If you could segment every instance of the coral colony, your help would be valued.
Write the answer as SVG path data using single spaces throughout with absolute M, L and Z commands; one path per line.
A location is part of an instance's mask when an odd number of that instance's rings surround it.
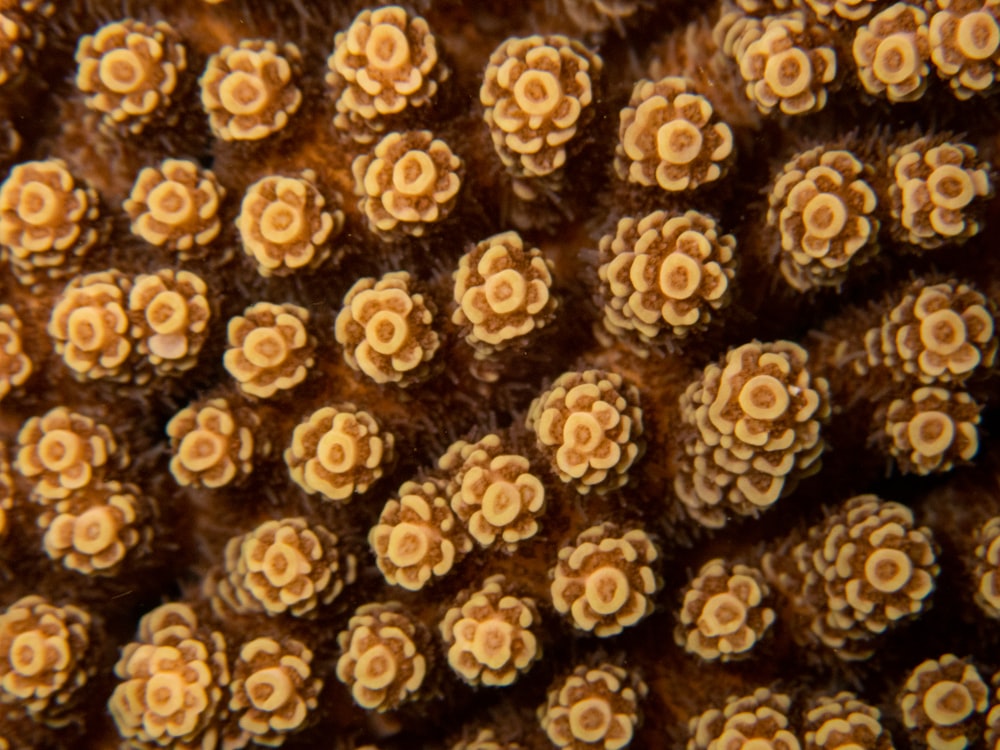
M 387 750 L 852 750 L 1000 748 L 1000 449 L 995 409 L 1000 277 L 995 163 L 1000 156 L 1000 0 L 415 0 L 407 6 L 297 0 L 0 0 L 0 749 L 99 748 L 217 750 L 263 747 Z

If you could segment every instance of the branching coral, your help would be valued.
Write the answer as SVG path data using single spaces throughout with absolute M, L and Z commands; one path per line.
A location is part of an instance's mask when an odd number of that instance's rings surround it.
M 656 545 L 644 531 L 635 529 L 623 532 L 609 522 L 580 532 L 572 546 L 566 546 L 559 550 L 557 563 L 550 574 L 552 578 L 551 595 L 554 607 L 559 614 L 568 615 L 576 628 L 604 637 L 616 635 L 626 627 L 632 626 L 653 611 L 652 599 L 661 585 L 651 565 L 659 555 Z
M 226 46 L 210 57 L 205 70 L 200 79 L 202 105 L 209 117 L 209 123 L 214 134 L 223 141 L 257 141 L 284 129 L 302 103 L 302 93 L 296 83 L 301 63 L 301 53 L 296 45 L 287 43 L 280 47 L 274 41 L 243 39 L 237 47 Z
M 150 123 L 167 116 L 180 78 L 187 66 L 186 49 L 174 28 L 162 20 L 151 25 L 129 18 L 102 26 L 95 34 L 81 37 L 76 52 L 77 69 L 76 86 L 85 96 L 87 106 L 101 114 L 105 125 L 119 127 L 132 134 L 138 134 Z
M 618 144 L 615 155 L 615 170 L 620 179 L 643 186 L 658 186 L 669 193 L 692 190 L 722 177 L 733 154 L 733 136 L 729 125 L 719 121 L 710 103 L 705 97 L 692 92 L 688 80 L 676 77 L 668 77 L 656 82 L 640 80 L 633 90 L 628 106 L 622 110 Z
M 544 451 L 560 478 L 584 495 L 594 490 L 601 493 L 623 486 L 628 480 L 628 471 L 642 451 L 642 412 L 638 404 L 639 391 L 615 373 L 589 370 L 581 372 L 566 372 L 554 381 L 551 387 L 533 401 L 527 415 L 526 426 L 535 433 L 540 448 Z

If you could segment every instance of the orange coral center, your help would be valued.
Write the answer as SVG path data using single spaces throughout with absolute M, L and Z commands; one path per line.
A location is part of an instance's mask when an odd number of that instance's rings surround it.
M 778 97 L 793 97 L 799 95 L 807 89 L 813 77 L 812 67 L 809 58 L 802 49 L 793 48 L 784 52 L 771 56 L 766 63 L 764 73 L 764 79 Z
M 220 100 L 227 111 L 234 115 L 242 115 L 246 116 L 260 113 L 267 105 L 269 100 L 268 91 L 264 81 L 259 77 L 243 71 L 235 71 L 226 76 L 220 85 L 219 94 Z
M 569 721 L 571 732 L 576 739 L 588 743 L 597 743 L 604 739 L 611 728 L 612 718 L 612 709 L 605 699 L 597 697 L 592 697 L 577 701 L 569 710 Z
M 368 65 L 379 70 L 390 71 L 402 68 L 410 62 L 410 45 L 403 31 L 397 27 L 390 24 L 383 23 L 373 27 L 365 47 L 365 54 L 368 60 Z
M 22 188 L 17 208 L 17 215 L 23 221 L 34 226 L 43 226 L 48 225 L 61 218 L 63 211 L 63 201 L 60 195 L 51 187 L 41 182 L 34 181 L 26 183 Z
M 179 454 L 182 458 L 184 467 L 193 472 L 205 471 L 216 465 L 223 457 L 226 447 L 226 440 L 220 435 L 208 430 L 194 430 L 183 437 L 179 449 Z
M 132 49 L 116 49 L 107 53 L 102 57 L 99 67 L 99 80 L 112 92 L 120 94 L 127 94 L 136 90 L 145 79 L 145 74 L 140 57 Z
M 681 165 L 689 164 L 700 154 L 703 142 L 703 137 L 699 128 L 687 120 L 678 119 L 668 122 L 661 126 L 657 132 L 657 153 L 662 160 L 670 164 Z
M 978 11 L 966 14 L 959 22 L 956 35 L 957 45 L 962 53 L 974 60 L 985 60 L 995 53 L 1000 45 L 1000 29 L 995 18 L 990 13 L 983 11 Z
M 902 83 L 915 73 L 917 69 L 918 55 L 914 41 L 908 33 L 898 33 L 889 36 L 878 45 L 873 64 L 873 70 L 877 78 L 886 84 L 891 85 Z
M 288 358 L 288 345 L 283 336 L 273 328 L 258 328 L 251 331 L 246 337 L 243 348 L 245 356 L 250 363 L 261 368 L 269 368 L 279 366 Z
M 545 116 L 554 110 L 561 98 L 561 88 L 559 82 L 554 75 L 546 71 L 536 70 L 528 70 L 523 73 L 514 84 L 513 90 L 514 98 L 518 106 L 529 116 Z
M 77 434 L 69 430 L 57 429 L 48 432 L 39 440 L 38 453 L 43 464 L 48 470 L 58 472 L 65 471 L 82 459 L 84 444 Z
M 404 154 L 396 163 L 393 168 L 392 182 L 395 189 L 404 195 L 413 197 L 426 195 L 430 192 L 437 177 L 436 167 L 429 154 L 422 150 L 414 149 Z
M 300 211 L 283 202 L 275 202 L 267 206 L 261 215 L 260 224 L 260 231 L 265 239 L 276 244 L 286 244 L 296 239 L 302 234 L 303 226 L 303 217 Z
M 147 202 L 149 212 L 153 219 L 169 226 L 179 226 L 193 218 L 196 212 L 196 208 L 189 189 L 183 184 L 170 180 L 166 180 L 154 188 L 149 194 Z

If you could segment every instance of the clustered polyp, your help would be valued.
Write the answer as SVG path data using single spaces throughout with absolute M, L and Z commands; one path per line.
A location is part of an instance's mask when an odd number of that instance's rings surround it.
M 914 101 L 922 97 L 928 82 L 930 51 L 928 40 L 927 14 L 921 7 L 905 2 L 898 2 L 874 16 L 867 24 L 858 28 L 853 43 L 853 55 L 859 78 L 866 91 L 873 95 L 884 95 L 893 103 Z
M 461 327 L 466 341 L 474 349 L 477 358 L 484 358 L 511 345 L 524 342 L 528 335 L 552 322 L 558 303 L 551 293 L 553 264 L 543 256 L 538 248 L 527 249 L 522 239 L 516 232 L 510 231 L 486 238 L 461 257 L 458 269 L 453 273 L 454 285 L 453 297 L 457 306 L 452 316 L 452 322 Z
M 570 619 L 575 628 L 603 637 L 617 635 L 625 628 L 636 624 L 654 611 L 652 599 L 662 584 L 652 566 L 659 556 L 657 547 L 642 529 L 622 530 L 610 522 L 583 530 L 572 544 L 559 549 L 557 565 L 550 571 L 552 601 L 556 611 Z
M 136 487 L 115 482 L 96 481 L 79 490 L 75 490 L 66 498 L 55 502 L 38 517 L 38 525 L 45 533 L 41 544 L 49 558 L 78 573 L 94 576 L 114 576 L 121 572 L 127 556 L 140 545 L 148 551 L 153 535 L 152 521 L 153 507 L 148 499 L 144 498 Z
M 604 327 L 613 334 L 628 339 L 640 350 L 705 330 L 714 314 L 728 304 L 735 271 L 735 236 L 722 233 L 713 217 L 691 210 L 679 215 L 660 210 L 639 218 L 627 217 L 620 219 L 615 233 L 603 236 L 599 244 L 600 264 L 598 271 L 603 301 Z
M 600 59 L 578 42 L 561 35 L 536 36 L 506 39 L 490 56 L 480 91 L 480 100 L 484 108 L 484 120 L 489 128 L 494 147 L 506 169 L 515 176 L 531 179 L 546 177 L 562 169 L 575 139 L 593 116 L 594 89 L 599 82 L 602 65 Z
M 131 335 L 136 341 L 136 352 L 146 357 L 158 375 L 184 372 L 194 367 L 207 334 L 212 312 L 207 298 L 208 288 L 202 279 L 191 272 L 163 269 L 151 274 L 141 274 L 135 278 L 129 296 L 129 310 L 132 327 Z
M 318 696 L 324 682 L 313 674 L 312 665 L 313 653 L 305 644 L 292 638 L 258 637 L 244 644 L 232 666 L 228 708 L 235 720 L 236 727 L 230 728 L 223 740 L 223 747 L 238 750 L 252 743 L 263 746 L 276 747 L 283 745 L 288 736 L 304 727 L 310 714 L 318 705 Z
M 541 657 L 541 647 L 533 630 L 538 630 L 539 619 L 534 600 L 511 593 L 512 586 L 501 574 L 485 579 L 481 589 L 462 591 L 457 598 L 456 605 L 449 609 L 440 624 L 440 633 L 447 651 L 448 664 L 458 676 L 471 685 L 498 686 L 510 685 Z
M 438 86 L 448 78 L 450 72 L 439 59 L 435 37 L 422 17 L 410 15 L 400 6 L 388 6 L 360 12 L 346 31 L 338 32 L 334 38 L 334 49 L 327 62 L 329 70 L 326 80 L 335 98 L 334 126 L 360 143 L 371 143 L 386 129 L 388 121 L 412 108 L 428 107 L 437 93 Z
M 706 750 L 720 748 L 767 748 L 771 750 L 799 750 L 801 746 L 790 721 L 791 699 L 787 694 L 773 692 L 766 688 L 759 688 L 750 696 L 729 696 L 723 709 L 712 708 L 690 719 L 688 729 L 690 738 L 687 744 L 687 750 Z
M 439 462 L 439 466 L 448 473 L 448 492 L 452 509 L 478 544 L 484 547 L 500 547 L 513 551 L 519 543 L 534 536 L 539 530 L 538 518 L 545 510 L 545 487 L 531 468 L 529 461 L 521 455 L 506 453 L 503 442 L 497 434 L 491 434 L 474 443 L 459 441 L 451 445 Z
M 382 511 L 377 524 L 371 529 L 368 539 L 376 558 L 376 563 L 388 584 L 400 586 L 411 591 L 420 590 L 434 578 L 446 575 L 457 561 L 471 550 L 472 543 L 458 522 L 447 501 L 444 483 L 428 480 L 423 482 L 408 481 L 399 488 L 398 498 L 388 501 Z
M 913 739 L 933 749 L 978 747 L 983 735 L 984 716 L 989 706 L 989 688 L 971 663 L 952 654 L 946 654 L 937 659 L 928 659 L 916 667 L 910 674 L 898 698 L 898 705 L 902 713 L 903 723 Z
M 881 722 L 881 713 L 878 709 L 863 702 L 854 693 L 842 691 L 832 696 L 819 696 L 806 708 L 803 718 L 803 737 L 805 747 L 811 750 L 834 750 L 853 747 L 875 750 L 889 750 L 893 747 L 891 735 Z
M 226 192 L 211 171 L 202 169 L 192 160 L 166 159 L 157 166 L 144 168 L 137 177 L 128 199 L 124 200 L 123 207 L 130 217 L 132 233 L 153 245 L 164 247 L 177 253 L 181 261 L 204 258 L 208 246 L 219 234 L 221 222 L 218 216 L 219 206 Z
M 733 154 L 733 134 L 728 125 L 719 121 L 709 100 L 691 90 L 692 85 L 686 78 L 668 77 L 657 81 L 641 80 L 635 85 L 628 106 L 621 111 L 618 145 L 615 152 L 615 171 L 620 179 L 643 186 L 655 186 L 672 193 L 693 190 L 722 177 Z
M 310 315 L 305 308 L 288 303 L 280 305 L 266 302 L 260 302 L 246 309 L 243 315 L 232 318 L 227 327 L 227 349 L 224 355 L 224 365 L 243 393 L 259 398 L 270 398 L 282 391 L 291 389 L 303 381 L 313 365 L 316 342 L 306 328 Z
M 186 50 L 177 32 L 163 20 L 150 25 L 130 18 L 104 25 L 93 34 L 80 37 L 76 52 L 77 69 L 76 86 L 84 94 L 87 106 L 102 115 L 103 125 L 114 128 L 120 126 L 125 133 L 138 134 L 149 124 L 166 116 L 177 88 L 180 76 L 187 68 Z
M 345 360 L 350 367 L 363 373 L 380 385 L 390 383 L 405 387 L 426 379 L 431 373 L 430 362 L 440 345 L 440 340 L 432 325 L 436 308 L 431 300 L 420 293 L 411 291 L 411 276 L 407 271 L 386 273 L 379 280 L 369 277 L 358 280 L 345 295 L 343 306 L 336 319 L 334 333 L 343 350 Z
M 256 141 L 272 135 L 285 128 L 302 103 L 302 93 L 296 82 L 300 72 L 301 54 L 297 46 L 289 42 L 279 46 L 275 41 L 244 39 L 236 46 L 226 46 L 210 57 L 200 81 L 202 105 L 209 117 L 209 124 L 214 135 L 224 141 Z
M 937 9 L 930 18 L 928 37 L 931 58 L 940 76 L 947 81 L 958 99 L 965 100 L 979 94 L 985 94 L 994 83 L 1000 63 L 1000 5 L 994 0 L 936 0 Z
M 542 729 L 554 746 L 571 750 L 590 750 L 594 748 L 624 748 L 629 747 L 641 718 L 640 702 L 648 694 L 648 687 L 637 675 L 611 663 L 602 663 L 593 667 L 581 665 L 549 688 L 546 703 L 539 707 L 538 716 Z
M 319 493 L 324 499 L 349 502 L 355 494 L 364 494 L 381 476 L 394 459 L 394 435 L 381 430 L 378 423 L 370 413 L 348 403 L 335 407 L 324 407 L 314 412 L 294 429 L 291 446 L 283 454 L 293 480 L 309 494 Z
M 975 601 L 986 614 L 995 619 L 1000 619 L 1000 515 L 988 519 L 974 531 L 974 544 L 970 577 L 973 583 Z
M 391 132 L 379 140 L 370 153 L 358 155 L 351 163 L 359 209 L 365 216 L 371 231 L 385 235 L 404 234 L 421 237 L 435 224 L 444 220 L 454 208 L 462 182 L 463 162 L 443 140 L 435 139 L 430 130 Z
M 185 407 L 171 419 L 166 428 L 171 450 L 170 471 L 176 482 L 183 486 L 217 488 L 246 477 L 252 469 L 255 446 L 254 431 L 259 420 L 251 411 L 232 407 L 224 398 L 214 398 Z
M 960 384 L 972 376 L 986 372 L 995 362 L 999 342 L 996 334 L 993 307 L 984 295 L 967 284 L 954 281 L 931 284 L 917 280 L 895 298 L 897 302 L 877 327 L 869 329 L 863 338 L 868 360 L 855 366 L 862 375 L 870 368 L 887 369 L 893 380 L 900 382 L 911 380 L 926 385 Z
M 884 501 L 873 495 L 862 495 L 850 499 L 820 524 L 809 529 L 805 539 L 788 551 L 787 546 L 764 556 L 764 568 L 772 582 L 792 603 L 804 620 L 805 634 L 835 650 L 840 658 L 848 660 L 868 659 L 874 651 L 874 638 L 900 623 L 917 615 L 928 606 L 939 570 L 933 537 L 927 527 L 916 527 L 912 512 L 901 504 Z
M 874 171 L 849 151 L 820 146 L 796 155 L 787 163 L 772 185 L 768 198 L 767 224 L 778 231 L 780 238 L 780 270 L 788 283 L 802 293 L 818 287 L 842 285 L 850 269 L 862 262 L 875 252 L 880 223 L 875 214 L 878 201 L 870 183 Z
M 907 397 L 894 399 L 888 406 L 884 420 L 884 432 L 889 441 L 888 450 L 903 473 L 927 474 L 948 471 L 958 463 L 967 463 L 976 455 L 979 445 L 978 430 L 980 407 L 967 392 L 937 387 L 921 387 L 911 392 Z
M 538 444 L 561 479 L 583 496 L 594 490 L 601 494 L 618 488 L 628 482 L 628 470 L 644 449 L 642 418 L 638 390 L 619 375 L 598 370 L 587 370 L 582 372 L 567 372 L 557 378 L 548 389 L 532 402 L 526 418 L 526 427 L 535 433 Z
M 766 18 L 752 35 L 742 40 L 741 53 L 737 61 L 743 78 L 746 82 L 746 95 L 764 115 L 777 109 L 788 115 L 803 115 L 821 110 L 826 106 L 829 86 L 833 83 L 837 73 L 837 59 L 830 35 L 825 26 L 812 21 L 802 11 Z
M 24 384 L 33 372 L 33 363 L 23 349 L 22 331 L 23 327 L 20 319 L 13 308 L 6 304 L 0 304 L 0 401 L 13 390 L 18 388 Z
M 119 681 L 108 702 L 108 708 L 122 738 L 142 746 L 200 746 L 203 740 L 211 746 L 215 740 L 212 724 L 224 708 L 224 690 L 230 678 L 225 639 L 219 632 L 208 632 L 200 627 L 194 611 L 185 604 L 169 603 L 156 608 L 140 619 L 139 640 L 126 644 L 114 669 Z
M 730 512 L 751 517 L 770 507 L 793 487 L 798 478 L 819 469 L 819 461 L 824 445 L 820 435 L 821 424 L 830 414 L 827 380 L 812 377 L 807 367 L 808 356 L 804 349 L 788 340 L 769 343 L 754 342 L 729 350 L 720 364 L 706 367 L 701 378 L 689 386 L 680 399 L 681 418 L 687 430 L 680 439 L 684 451 L 673 487 L 688 513 L 702 524 L 717 529 L 725 524 Z
M 0 614 L 0 702 L 23 710 L 35 721 L 58 727 L 68 724 L 73 706 L 93 673 L 90 630 L 92 622 L 88 612 L 71 605 L 57 606 L 37 594 L 19 598 Z
M 308 523 L 302 516 L 267 521 L 248 532 L 231 538 L 225 549 L 223 577 L 217 582 L 216 599 L 239 613 L 262 613 L 272 617 L 287 613 L 295 617 L 311 617 L 318 606 L 330 604 L 346 586 L 354 582 L 356 573 L 355 556 L 339 552 L 337 536 L 321 525 Z
M 40 417 L 33 417 L 26 420 L 19 433 L 15 467 L 20 474 L 32 482 L 32 499 L 44 505 L 50 505 L 103 478 L 107 468 L 121 468 L 128 464 L 128 454 L 124 448 L 120 449 L 109 427 L 65 407 L 56 407 Z
M 427 675 L 426 649 L 428 637 L 420 623 L 406 613 L 398 602 L 388 602 L 383 604 L 367 604 L 359 607 L 351 618 L 346 629 L 339 634 L 337 640 L 340 652 L 336 667 L 337 678 L 350 690 L 356 703 L 363 708 L 383 712 L 395 710 L 405 703 L 416 699 Z
M 895 238 L 925 250 L 937 248 L 947 243 L 963 241 L 978 233 L 982 226 L 982 215 L 986 201 L 994 192 L 988 164 L 979 159 L 976 148 L 968 144 L 927 136 L 899 146 L 889 154 L 887 163 L 895 181 L 889 187 L 890 209 L 894 222 L 891 228 Z
M 688 652 L 708 661 L 717 660 L 728 661 L 747 657 L 760 642 L 776 619 L 775 611 L 769 606 L 770 589 L 759 570 L 743 564 L 732 564 L 718 558 L 705 563 L 684 591 L 683 600 L 674 634 L 675 642 Z
M 5 259 L 9 259 L 11 270 L 20 283 L 27 285 L 37 284 L 47 279 L 63 279 L 78 273 L 87 254 L 100 238 L 101 230 L 98 195 L 88 183 L 73 176 L 64 162 L 58 158 L 24 163 L 14 166 L 0 188 L 0 252 Z
M 331 256 L 330 243 L 343 229 L 344 214 L 338 210 L 327 210 L 327 201 L 316 186 L 316 173 L 306 169 L 299 177 L 275 176 L 263 177 L 247 188 L 236 223 L 244 251 L 256 261 L 258 273 L 264 276 L 286 276 L 301 270 L 314 270 Z

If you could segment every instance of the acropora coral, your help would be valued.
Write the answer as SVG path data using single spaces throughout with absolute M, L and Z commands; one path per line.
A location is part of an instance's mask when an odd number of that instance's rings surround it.
M 0 0 L 0 750 L 124 749 L 539 750 L 1000 750 L 1000 445 L 998 434 L 1000 0 L 414 0 L 400 5 L 357 0 Z

